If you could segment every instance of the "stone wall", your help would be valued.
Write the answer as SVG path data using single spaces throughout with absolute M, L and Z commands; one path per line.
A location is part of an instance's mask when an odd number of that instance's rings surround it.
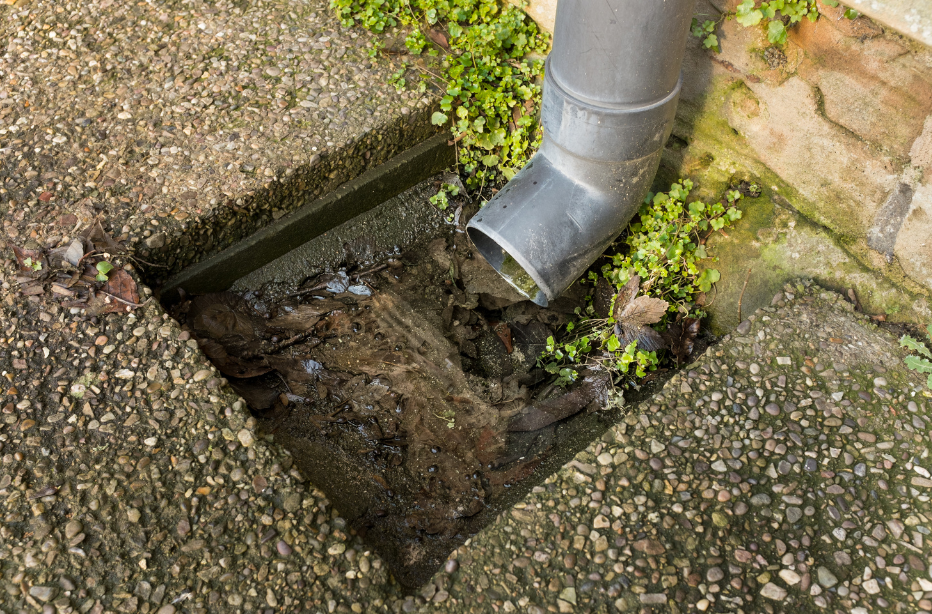
M 729 19 L 719 28 L 720 54 L 702 49 L 699 40 L 691 37 L 684 62 L 683 89 L 673 135 L 665 151 L 657 187 L 683 176 L 696 180 L 703 198 L 718 198 L 728 186 L 744 179 L 762 185 L 762 198 L 745 200 L 746 217 L 734 234 L 714 240 L 723 277 L 713 316 L 722 328 L 736 324 L 737 303 L 743 290 L 743 313 L 750 313 L 786 279 L 803 274 L 843 290 L 852 287 L 866 310 L 916 322 L 929 319 L 932 290 L 932 49 L 865 17 L 848 21 L 840 9 L 819 5 L 823 15 L 816 23 L 805 21 L 791 28 L 785 47 L 770 46 L 762 28 L 746 28 Z M 699 0 L 696 11 L 698 19 L 715 19 L 738 2 L 734 0 Z M 546 25 L 545 3 L 531 4 L 530 13 Z

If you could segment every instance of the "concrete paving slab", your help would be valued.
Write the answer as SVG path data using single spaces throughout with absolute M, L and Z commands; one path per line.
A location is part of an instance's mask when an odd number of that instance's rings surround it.
M 124 3 L 101 0 L 93 2 L 28 2 L 0 7 L 0 37 L 5 47 L 0 64 L 0 199 L 9 240 L 52 243 L 102 212 L 118 236 L 136 249 L 141 258 L 175 272 L 206 254 L 226 246 L 389 158 L 436 132 L 428 117 L 434 95 L 397 91 L 389 81 L 400 65 L 392 56 L 369 57 L 373 38 L 361 29 L 343 29 L 324 1 Z
M 663 395 L 641 407 L 456 555 L 420 595 L 408 597 L 283 451 L 259 437 L 246 409 L 189 338 L 153 300 L 130 314 L 88 317 L 18 270 L 6 248 L 0 275 L 0 610 L 14 612 L 401 612 L 423 607 L 461 611 L 610 611 L 614 609 L 771 611 L 841 609 L 898 607 L 905 611 L 930 611 L 928 435 L 930 401 L 916 390 L 918 380 L 899 367 L 902 354 L 891 337 L 875 330 L 834 295 L 794 288 L 665 388 Z M 367 34 L 342 30 L 322 2 L 53 3 L 20 1 L 0 8 L 0 205 L 8 244 L 41 248 L 66 243 L 97 216 L 136 252 L 150 279 L 175 272 L 201 255 L 215 251 L 344 182 L 433 131 L 428 122 L 432 98 L 394 92 L 391 61 L 367 57 Z

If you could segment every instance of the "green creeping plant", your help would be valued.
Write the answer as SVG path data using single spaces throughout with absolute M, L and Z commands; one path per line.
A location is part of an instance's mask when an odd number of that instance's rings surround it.
M 404 42 L 410 54 L 438 55 L 441 50 L 446 51 L 440 62 L 445 91 L 438 110 L 431 117 L 433 124 L 449 126 L 458 148 L 458 160 L 468 188 L 509 179 L 525 164 L 540 144 L 541 136 L 537 120 L 543 71 L 543 57 L 548 47 L 548 36 L 520 9 L 500 0 L 331 0 L 330 5 L 345 26 L 359 25 L 375 32 L 398 27 L 411 28 Z M 392 84 L 399 89 L 405 88 L 404 74 L 412 67 L 405 65 L 392 78 Z
M 900 340 L 900 345 L 912 351 L 917 352 L 919 356 L 912 355 L 905 357 L 904 362 L 907 368 L 928 376 L 927 383 L 927 387 L 932 391 L 932 351 L 921 342 L 908 335 L 903 335 Z M 927 337 L 932 343 L 932 324 L 927 327 Z
M 731 225 L 743 216 L 735 204 L 743 197 L 739 191 L 728 191 L 722 201 L 710 204 L 697 201 L 685 202 L 694 185 L 689 179 L 671 185 L 669 192 L 648 195 L 622 242 L 623 249 L 611 256 L 600 272 L 590 271 L 583 283 L 598 284 L 601 277 L 612 284 L 617 292 L 615 302 L 636 275 L 641 294 L 665 302 L 668 312 L 655 324 L 662 329 L 668 327 L 676 317 L 698 319 L 705 315 L 697 304 L 698 295 L 709 291 L 721 276 L 719 271 L 706 265 L 715 261 L 706 250 L 705 239 L 711 234 Z M 616 312 L 624 305 L 613 305 L 613 316 L 606 319 L 596 317 L 591 304 L 585 311 L 577 310 L 578 320 L 568 323 L 561 340 L 550 336 L 538 363 L 556 378 L 555 384 L 566 385 L 575 380 L 578 367 L 597 364 L 614 374 L 642 377 L 670 359 L 665 350 L 650 350 L 639 346 L 639 342 L 619 339 Z
M 737 7 L 735 11 L 722 13 L 718 20 L 706 20 L 701 23 L 695 17 L 692 22 L 691 32 L 694 36 L 703 39 L 703 47 L 720 52 L 719 40 L 715 32 L 717 26 L 726 19 L 734 19 L 743 26 L 752 27 L 765 24 L 769 42 L 775 45 L 785 45 L 787 38 L 787 22 L 790 27 L 805 18 L 814 23 L 820 15 L 816 0 L 766 0 L 759 3 L 755 0 L 744 0 Z M 861 15 L 858 11 L 849 8 L 844 11 L 844 16 L 849 19 L 855 19 Z M 824 0 L 825 4 L 832 7 L 840 6 L 838 0 Z

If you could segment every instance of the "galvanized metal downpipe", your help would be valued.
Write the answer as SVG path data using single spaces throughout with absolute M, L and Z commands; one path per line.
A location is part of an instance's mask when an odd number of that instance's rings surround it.
M 541 117 L 544 133 L 542 147 L 527 165 L 468 223 L 467 231 L 476 248 L 502 276 L 535 303 L 545 306 L 570 286 L 602 254 L 638 210 L 658 168 L 662 149 L 671 129 L 680 90 L 680 71 L 695 0 L 559 0 L 552 50 L 546 64 Z

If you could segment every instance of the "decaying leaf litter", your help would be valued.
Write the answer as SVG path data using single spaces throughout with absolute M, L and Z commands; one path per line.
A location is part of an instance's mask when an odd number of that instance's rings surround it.
M 61 300 L 64 307 L 82 309 L 88 316 L 98 316 L 109 313 L 128 313 L 141 306 L 136 282 L 128 271 L 132 269 L 132 257 L 121 243 L 115 240 L 104 228 L 100 219 L 96 219 L 85 228 L 75 228 L 74 237 L 51 249 L 10 245 L 17 265 L 17 281 L 20 285 L 20 291 L 27 296 L 47 296 Z
M 548 340 L 584 307 L 586 289 L 579 286 L 546 309 L 520 299 L 473 250 L 461 228 L 465 221 L 451 226 L 451 232 L 379 264 L 360 262 L 350 252 L 342 269 L 312 277 L 292 292 L 269 288 L 240 296 L 229 292 L 192 297 L 175 306 L 173 313 L 244 399 L 266 433 L 292 452 L 298 466 L 391 566 L 400 583 L 414 587 L 425 581 L 457 546 L 491 520 L 513 486 L 528 477 L 578 429 L 569 418 L 590 415 L 613 404 L 613 377 L 596 363 L 581 369 L 577 381 L 567 388 L 558 387 L 537 362 Z M 667 339 L 649 327 L 666 311 L 666 302 L 639 296 L 636 280 L 615 301 L 620 333 L 663 348 Z M 677 336 L 691 340 L 699 327 L 683 323 Z

